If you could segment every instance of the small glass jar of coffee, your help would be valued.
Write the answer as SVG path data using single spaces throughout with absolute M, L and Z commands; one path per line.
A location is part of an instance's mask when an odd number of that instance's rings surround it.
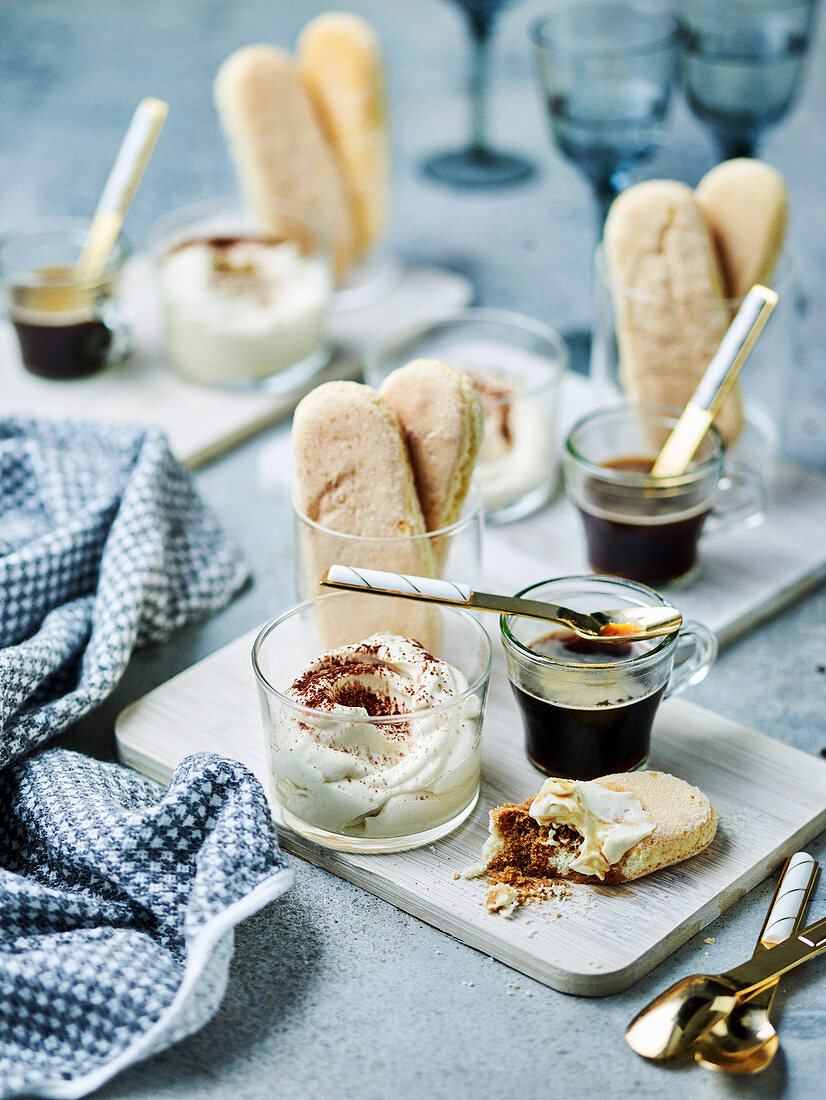
M 96 373 L 108 364 L 123 359 L 129 350 L 130 335 L 118 297 L 119 278 L 129 250 L 122 236 L 117 241 L 102 273 L 80 279 L 75 270 L 91 224 L 85 219 L 63 218 L 43 222 L 24 229 L 10 232 L 0 237 L 0 278 L 6 311 L 17 335 L 23 367 L 32 374 L 48 379 L 76 379 Z
M 502 615 L 499 623 L 510 682 L 522 715 L 528 757 L 537 768 L 549 776 L 582 780 L 643 768 L 648 760 L 652 727 L 660 700 L 703 678 L 715 659 L 718 644 L 712 632 L 698 623 L 683 623 L 680 632 L 640 642 L 602 642 L 581 639 L 564 628 L 513 615 Z M 666 602 L 654 591 L 642 585 L 609 577 L 573 576 L 542 582 L 518 592 L 517 596 L 546 601 L 587 612 L 634 606 L 663 606 Z
M 564 441 L 563 462 L 566 494 L 580 512 L 584 527 L 589 564 L 595 572 L 627 578 L 651 586 L 690 582 L 697 572 L 698 542 L 702 531 L 717 531 L 761 522 L 767 502 L 766 485 L 743 471 L 725 470 L 723 438 L 712 424 L 686 471 L 678 476 L 655 478 L 650 473 L 658 454 L 680 416 L 681 409 L 667 405 L 625 404 L 596 410 L 577 421 Z

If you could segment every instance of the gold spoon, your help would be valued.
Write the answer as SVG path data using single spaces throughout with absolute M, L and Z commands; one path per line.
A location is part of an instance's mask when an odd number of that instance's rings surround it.
M 635 1052 L 648 1059 L 665 1060 L 684 1054 L 713 1027 L 741 1005 L 768 987 L 783 974 L 826 950 L 826 917 L 802 931 L 727 972 L 717 975 L 693 975 L 682 979 L 657 997 L 633 1019 L 626 1031 L 626 1040 Z
M 778 301 L 778 295 L 773 291 L 756 283 L 747 294 L 696 389 L 662 448 L 651 470 L 653 478 L 677 476 L 685 472 L 700 443 L 720 410 L 737 377 L 739 372 Z
M 564 625 L 579 637 L 610 643 L 643 640 L 676 632 L 682 624 L 682 616 L 675 608 L 666 606 L 639 606 L 587 613 L 547 602 L 474 591 L 467 584 L 333 564 L 326 572 L 320 582 L 323 586 L 422 601 L 441 603 L 477 610 L 483 610 L 550 621 Z
M 770 1019 L 770 1012 L 777 987 L 774 983 L 714 1025 L 697 1043 L 694 1050 L 694 1059 L 705 1068 L 729 1072 L 754 1074 L 763 1070 L 772 1062 L 779 1045 L 777 1033 Z M 755 956 L 797 931 L 805 911 L 817 875 L 818 863 L 805 852 L 798 852 L 786 861 L 759 937 Z

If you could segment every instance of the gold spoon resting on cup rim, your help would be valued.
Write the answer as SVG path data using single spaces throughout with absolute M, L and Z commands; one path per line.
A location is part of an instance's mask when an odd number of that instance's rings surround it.
M 338 564 L 330 567 L 320 581 L 322 586 L 456 606 L 551 621 L 565 626 L 580 638 L 607 643 L 618 643 L 645 640 L 677 632 L 682 624 L 682 615 L 675 608 L 667 606 L 635 606 L 605 611 L 583 612 L 547 602 L 475 591 L 463 583 L 353 567 Z

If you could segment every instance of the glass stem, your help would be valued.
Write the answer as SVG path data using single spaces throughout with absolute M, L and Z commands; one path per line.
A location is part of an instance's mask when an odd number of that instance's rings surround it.
M 753 134 L 733 134 L 728 132 L 718 131 L 716 135 L 718 148 L 720 153 L 721 160 L 726 160 L 743 157 L 752 158 L 756 156 L 757 150 L 757 140 Z
M 468 8 L 466 12 L 470 30 L 472 48 L 469 85 L 471 108 L 471 148 L 476 152 L 484 152 L 487 147 L 486 131 L 489 46 L 495 17 L 491 11 Z
M 597 243 L 602 240 L 604 226 L 611 204 L 626 184 L 625 179 L 621 182 L 614 177 L 593 180 L 593 190 L 595 194 Z

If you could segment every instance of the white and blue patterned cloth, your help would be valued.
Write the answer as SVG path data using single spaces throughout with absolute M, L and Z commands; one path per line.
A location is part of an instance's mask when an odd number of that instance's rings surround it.
M 240 763 L 210 754 L 193 755 L 179 766 L 167 791 L 125 769 L 56 748 L 6 769 L 0 776 L 0 1026 L 0 1096 L 83 1097 L 128 1065 L 164 1048 L 200 1028 L 216 1010 L 225 991 L 235 925 L 283 893 L 291 884 L 260 783 Z
M 164 436 L 154 428 L 13 418 L 0 423 L 0 1096 L 84 1097 L 124 1067 L 194 1032 L 216 1011 L 225 988 L 235 925 L 284 891 L 290 885 L 261 785 L 240 763 L 212 755 L 193 756 L 181 763 L 167 791 L 125 769 L 60 750 L 28 754 L 101 701 L 114 689 L 136 645 L 162 640 L 183 623 L 223 606 L 248 577 L 243 560 L 196 494 L 190 476 L 170 454 Z
M 70 421 L 15 419 L 0 420 L 0 768 L 24 754 L 100 702 L 115 687 L 135 646 L 165 638 L 178 626 L 223 606 L 248 576 L 242 559 L 197 495 L 190 476 L 173 457 L 159 429 Z

